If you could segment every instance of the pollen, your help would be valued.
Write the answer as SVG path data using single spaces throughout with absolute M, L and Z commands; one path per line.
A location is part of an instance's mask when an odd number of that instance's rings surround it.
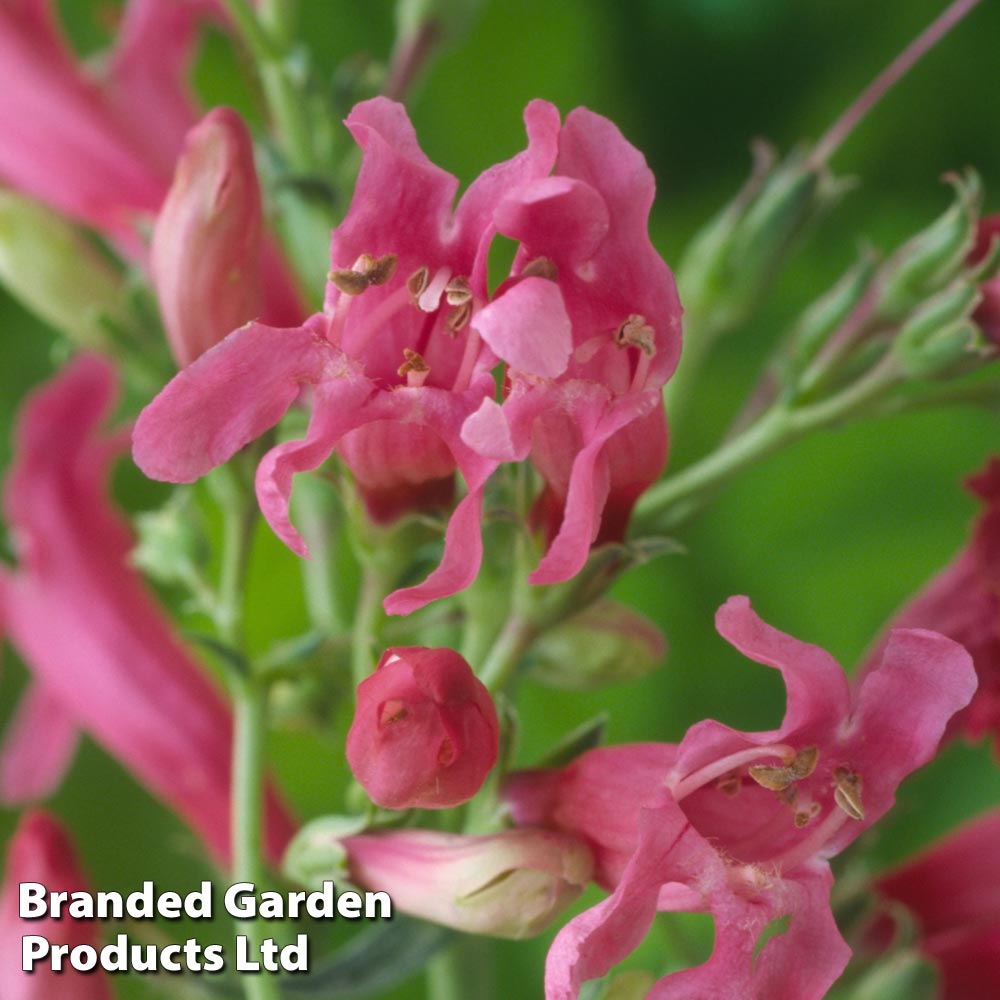
M 647 356 L 651 357 L 656 354 L 655 331 L 653 327 L 648 325 L 644 316 L 636 314 L 631 314 L 626 321 L 619 326 L 615 333 L 615 341 L 620 348 L 637 347 Z

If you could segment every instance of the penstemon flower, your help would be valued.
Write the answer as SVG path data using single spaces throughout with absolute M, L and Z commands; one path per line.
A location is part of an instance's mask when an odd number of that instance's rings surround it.
M 43 963 L 30 973 L 22 972 L 22 935 L 42 936 L 53 945 L 99 946 L 99 928 L 94 922 L 68 918 L 25 921 L 19 914 L 19 883 L 40 882 L 51 891 L 69 893 L 89 891 L 75 857 L 75 851 L 67 834 L 53 817 L 42 811 L 30 811 L 23 815 L 9 845 L 4 879 L 0 887 L 0 995 L 6 1000 L 49 1000 L 56 995 L 63 1000 L 111 1000 L 113 994 L 109 979 L 100 967 L 88 973 L 78 972 L 71 969 L 57 973 Z
M 509 779 L 507 797 L 518 823 L 546 825 L 585 838 L 595 851 L 597 881 L 615 892 L 606 901 L 565 926 L 549 955 L 548 1000 L 574 996 L 581 980 L 603 974 L 640 942 L 656 910 L 709 910 L 716 918 L 717 946 L 707 965 L 665 978 L 652 995 L 661 997 L 769 995 L 796 998 L 822 997 L 848 959 L 826 904 L 831 879 L 825 863 L 891 808 L 898 782 L 933 756 L 949 718 L 968 703 L 976 687 L 970 656 L 957 644 L 935 633 L 916 630 L 894 631 L 878 665 L 853 692 L 842 669 L 826 652 L 768 627 L 753 612 L 746 598 L 734 597 L 721 608 L 716 620 L 720 634 L 747 656 L 782 672 L 789 696 L 783 725 L 773 732 L 741 733 L 711 719 L 692 726 L 680 743 L 592 750 L 561 772 L 524 772 Z M 808 982 L 788 959 L 795 946 L 820 933 L 826 939 L 825 949 L 811 960 Z M 790 914 L 790 931 L 765 947 L 758 962 L 752 961 L 756 940 L 768 921 Z
M 525 114 L 530 143 L 524 153 L 483 173 L 452 210 L 457 181 L 424 157 L 402 106 L 377 98 L 356 107 L 347 122 L 365 153 L 351 210 L 332 238 L 332 269 L 324 311 L 297 329 L 276 329 L 253 323 L 236 331 L 174 379 L 140 417 L 133 442 L 136 462 L 151 477 L 183 482 L 196 479 L 277 422 L 305 387 L 309 392 L 312 414 L 307 438 L 278 445 L 265 456 L 257 472 L 257 492 L 264 515 L 279 536 L 300 555 L 307 549 L 289 519 L 288 507 L 293 474 L 318 467 L 336 448 L 355 473 L 362 496 L 375 520 L 392 520 L 402 512 L 449 498 L 456 467 L 465 480 L 466 492 L 451 514 L 442 563 L 424 583 L 389 595 L 386 610 L 403 613 L 464 588 L 475 578 L 481 557 L 480 521 L 484 485 L 497 463 L 479 455 L 461 439 L 462 424 L 494 390 L 491 354 L 471 319 L 487 298 L 487 252 L 496 228 L 494 209 L 507 192 L 552 169 L 558 125 L 555 109 L 541 101 L 530 104 Z M 512 324 L 525 318 L 511 302 Z
M 81 730 L 88 733 L 154 793 L 184 816 L 218 859 L 229 857 L 230 735 L 233 723 L 227 706 L 179 638 L 136 570 L 128 562 L 134 542 L 126 522 L 107 496 L 105 481 L 111 461 L 127 447 L 126 433 L 101 434 L 98 427 L 114 405 L 118 387 L 112 365 L 94 356 L 82 356 L 27 403 L 17 434 L 16 461 L 5 490 L 5 512 L 15 534 L 20 566 L 13 573 L 0 568 L 0 617 L 8 637 L 33 672 L 33 684 L 8 732 L 0 761 L 0 793 L 7 804 L 33 801 L 50 793 L 69 767 Z M 271 858 L 279 857 L 292 831 L 291 820 L 272 794 L 268 807 L 267 842 Z

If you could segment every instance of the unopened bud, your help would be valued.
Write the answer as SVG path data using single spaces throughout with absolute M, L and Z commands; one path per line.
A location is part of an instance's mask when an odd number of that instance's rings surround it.
M 260 261 L 262 234 L 262 206 L 250 135 L 239 114 L 228 108 L 216 108 L 188 133 L 175 173 L 174 180 L 154 227 L 151 252 L 151 269 L 169 342 L 179 366 L 186 366 L 236 328 L 256 317 L 261 307 Z
M 590 880 L 593 864 L 591 852 L 583 841 L 567 835 L 538 829 L 513 829 L 493 835 L 473 836 L 418 830 L 365 834 L 344 840 L 351 882 L 365 889 L 387 892 L 398 910 L 466 932 L 515 939 L 537 935 L 577 899 Z
M 356 713 L 347 738 L 346 755 L 353 774 L 376 804 L 388 809 L 452 807 L 473 798 L 498 758 L 499 727 L 496 709 L 486 688 L 459 654 L 448 648 L 399 647 L 385 651 L 375 673 L 358 685 Z
M 593 690 L 610 683 L 637 679 L 648 674 L 662 662 L 666 652 L 666 643 L 659 629 L 647 618 L 630 608 L 608 599 L 600 599 L 582 612 L 544 634 L 534 645 L 530 677 L 541 683 L 565 690 Z
M 877 267 L 877 260 L 873 252 L 865 252 L 853 267 L 844 274 L 837 283 L 808 308 L 793 328 L 791 339 L 793 354 L 791 362 L 794 373 L 802 372 L 816 356 L 821 349 L 859 306 L 870 286 Z
M 761 299 L 801 232 L 819 215 L 839 199 L 846 185 L 832 177 L 825 165 L 814 163 L 799 151 L 775 166 L 773 154 L 764 144 L 757 146 L 755 170 L 749 182 L 729 206 L 695 237 L 678 270 L 678 281 L 686 306 L 716 337 L 741 324 Z
M 108 347 L 108 322 L 121 324 L 124 309 L 123 276 L 86 236 L 63 218 L 37 202 L 3 189 L 0 193 L 0 280 L 26 308 L 80 345 L 92 349 Z
M 208 544 L 187 491 L 178 491 L 161 509 L 140 514 L 136 519 L 138 543 L 131 555 L 131 562 L 153 579 L 162 584 L 190 584 L 208 559 Z
M 366 819 L 358 816 L 331 815 L 312 820 L 300 829 L 287 848 L 282 867 L 288 877 L 301 884 L 311 888 L 319 888 L 326 879 L 341 883 L 347 875 L 347 851 L 343 841 L 360 833 L 367 827 Z
M 977 174 L 970 170 L 964 176 L 952 175 L 947 178 L 955 190 L 955 199 L 950 208 L 929 227 L 902 246 L 884 265 L 880 278 L 881 289 L 875 311 L 879 319 L 887 324 L 899 322 L 930 296 L 947 286 L 963 267 L 975 241 L 977 222 L 982 196 L 981 183 Z
M 905 372 L 911 377 L 917 378 L 938 375 L 953 374 L 986 356 L 984 337 L 969 317 L 979 299 L 977 288 L 961 280 L 928 301 L 904 324 L 894 343 L 894 349 Z

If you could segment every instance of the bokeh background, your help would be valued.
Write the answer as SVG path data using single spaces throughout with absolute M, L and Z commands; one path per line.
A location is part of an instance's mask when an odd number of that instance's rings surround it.
M 546 97 L 565 111 L 582 104 L 611 117 L 646 155 L 658 179 L 652 238 L 669 263 L 677 261 L 690 235 L 735 191 L 749 170 L 749 140 L 764 135 L 784 151 L 820 134 L 871 78 L 944 7 L 942 0 L 753 0 L 573 0 L 483 0 L 407 101 L 426 153 L 468 183 L 482 168 L 517 151 L 522 142 L 521 108 L 533 97 Z M 655 675 L 593 694 L 569 695 L 526 684 L 521 691 L 522 762 L 530 763 L 575 724 L 606 711 L 609 741 L 675 740 L 700 717 L 715 717 L 742 728 L 771 728 L 781 716 L 783 691 L 771 672 L 745 661 L 714 634 L 713 613 L 729 594 L 746 593 L 767 621 L 829 649 L 850 670 L 890 614 L 961 547 L 975 508 L 960 482 L 1000 448 L 1000 412 L 961 408 L 884 419 L 806 440 L 748 473 L 678 536 L 687 550 L 635 570 L 615 592 L 657 622 L 669 639 L 670 657 Z M 892 92 L 834 158 L 834 169 L 856 177 L 859 185 L 817 229 L 781 277 L 757 319 L 713 352 L 684 421 L 673 425 L 672 469 L 702 454 L 724 433 L 788 322 L 848 266 L 862 240 L 889 250 L 945 209 L 950 194 L 939 178 L 947 171 L 973 164 L 985 178 L 988 211 L 1000 212 L 1000 85 L 996 76 L 1000 5 L 987 2 Z M 94 745 L 87 742 L 51 808 L 71 826 L 95 888 L 129 891 L 146 879 L 181 892 L 210 876 L 189 833 Z M 1000 799 L 1000 771 L 987 747 L 955 746 L 903 788 L 898 807 L 868 842 L 876 864 L 889 864 Z M 394 5 L 387 1 L 303 0 L 303 35 L 327 77 L 386 59 L 393 41 Z M 0 462 L 10 456 L 9 428 L 20 401 L 63 357 L 56 335 L 0 293 Z M 295 807 L 306 817 L 340 809 L 342 729 L 324 734 L 282 731 L 272 739 L 275 767 Z M 258 643 L 303 629 L 305 620 L 295 559 L 263 532 L 255 554 L 250 593 L 250 637 Z M 202 45 L 195 80 L 207 103 L 230 102 L 259 122 L 246 72 L 221 35 L 212 33 Z M 531 943 L 498 945 L 499 996 L 540 996 L 541 965 L 551 933 Z M 97 2 L 62 0 L 73 39 L 86 52 L 102 40 Z M 117 484 L 122 501 L 134 510 L 158 504 L 165 492 L 123 468 Z M 5 650 L 0 689 L 0 722 L 8 716 L 26 677 L 15 655 Z M 654 965 L 661 949 L 680 949 L 674 936 L 655 936 L 634 961 Z M 117 980 L 122 998 L 153 996 L 149 982 Z M 17 816 L 0 810 L 0 846 L 6 843 Z M 419 976 L 392 996 L 419 996 Z M 205 940 L 229 940 L 224 926 L 213 936 L 202 929 Z

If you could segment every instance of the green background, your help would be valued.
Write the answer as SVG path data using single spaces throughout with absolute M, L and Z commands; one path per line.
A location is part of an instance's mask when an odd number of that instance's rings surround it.
M 637 0 L 619 5 L 600 0 L 496 0 L 484 3 L 465 34 L 437 60 L 408 101 L 425 152 L 467 184 L 479 171 L 522 145 L 521 109 L 533 97 L 546 97 L 565 111 L 581 103 L 612 118 L 646 155 L 658 179 L 652 238 L 669 262 L 676 262 L 689 236 L 739 186 L 749 167 L 748 142 L 762 134 L 786 151 L 801 139 L 816 138 L 862 88 L 944 5 L 936 0 L 753 0 Z M 688 551 L 638 569 L 618 585 L 617 595 L 654 619 L 669 638 L 670 656 L 656 675 L 585 696 L 523 686 L 521 760 L 531 762 L 574 724 L 607 710 L 609 741 L 676 740 L 692 722 L 710 715 L 742 728 L 771 728 L 781 716 L 783 691 L 770 671 L 747 663 L 714 634 L 713 611 L 732 593 L 747 593 L 765 619 L 796 636 L 817 642 L 850 668 L 895 609 L 962 546 L 975 506 L 959 485 L 1000 443 L 998 413 L 961 408 L 886 419 L 806 440 L 748 473 L 679 536 Z M 943 210 L 949 198 L 941 173 L 974 164 L 985 178 L 988 211 L 1000 211 L 1000 86 L 995 72 L 1000 5 L 986 3 L 885 100 L 833 160 L 837 171 L 857 176 L 859 185 L 815 233 L 780 279 L 757 319 L 713 353 L 685 421 L 672 427 L 674 469 L 705 451 L 723 434 L 788 321 L 847 267 L 861 241 L 889 249 Z M 86 741 L 67 781 L 49 805 L 72 829 L 94 886 L 129 891 L 146 878 L 180 891 L 209 876 L 190 835 L 98 748 Z M 872 837 L 875 859 L 886 864 L 1000 799 L 1000 777 L 987 748 L 957 746 L 903 788 L 899 806 Z M 327 75 L 360 52 L 384 61 L 392 42 L 393 4 L 304 0 L 302 17 L 314 58 Z M 56 336 L 0 293 L 0 460 L 9 460 L 9 427 L 22 396 L 51 372 Z M 284 733 L 272 740 L 276 770 L 303 817 L 339 809 L 341 734 Z M 249 606 L 256 639 L 293 634 L 304 623 L 295 558 L 262 532 L 255 557 Z M 210 101 L 230 100 L 252 115 L 252 93 L 221 36 L 213 35 L 202 49 L 196 79 Z M 533 943 L 499 945 L 500 996 L 539 996 L 542 957 L 551 933 Z M 0 689 L 0 717 L 7 717 L 26 676 L 15 655 L 6 651 Z M 164 494 L 125 469 L 117 485 L 132 508 L 155 504 Z M 86 47 L 98 39 L 87 2 L 63 2 L 76 40 Z M 121 997 L 144 996 L 146 984 L 118 980 Z M 0 842 L 8 837 L 17 816 L 0 811 Z M 417 996 L 419 978 L 394 995 Z M 655 946 L 641 955 L 655 968 Z

